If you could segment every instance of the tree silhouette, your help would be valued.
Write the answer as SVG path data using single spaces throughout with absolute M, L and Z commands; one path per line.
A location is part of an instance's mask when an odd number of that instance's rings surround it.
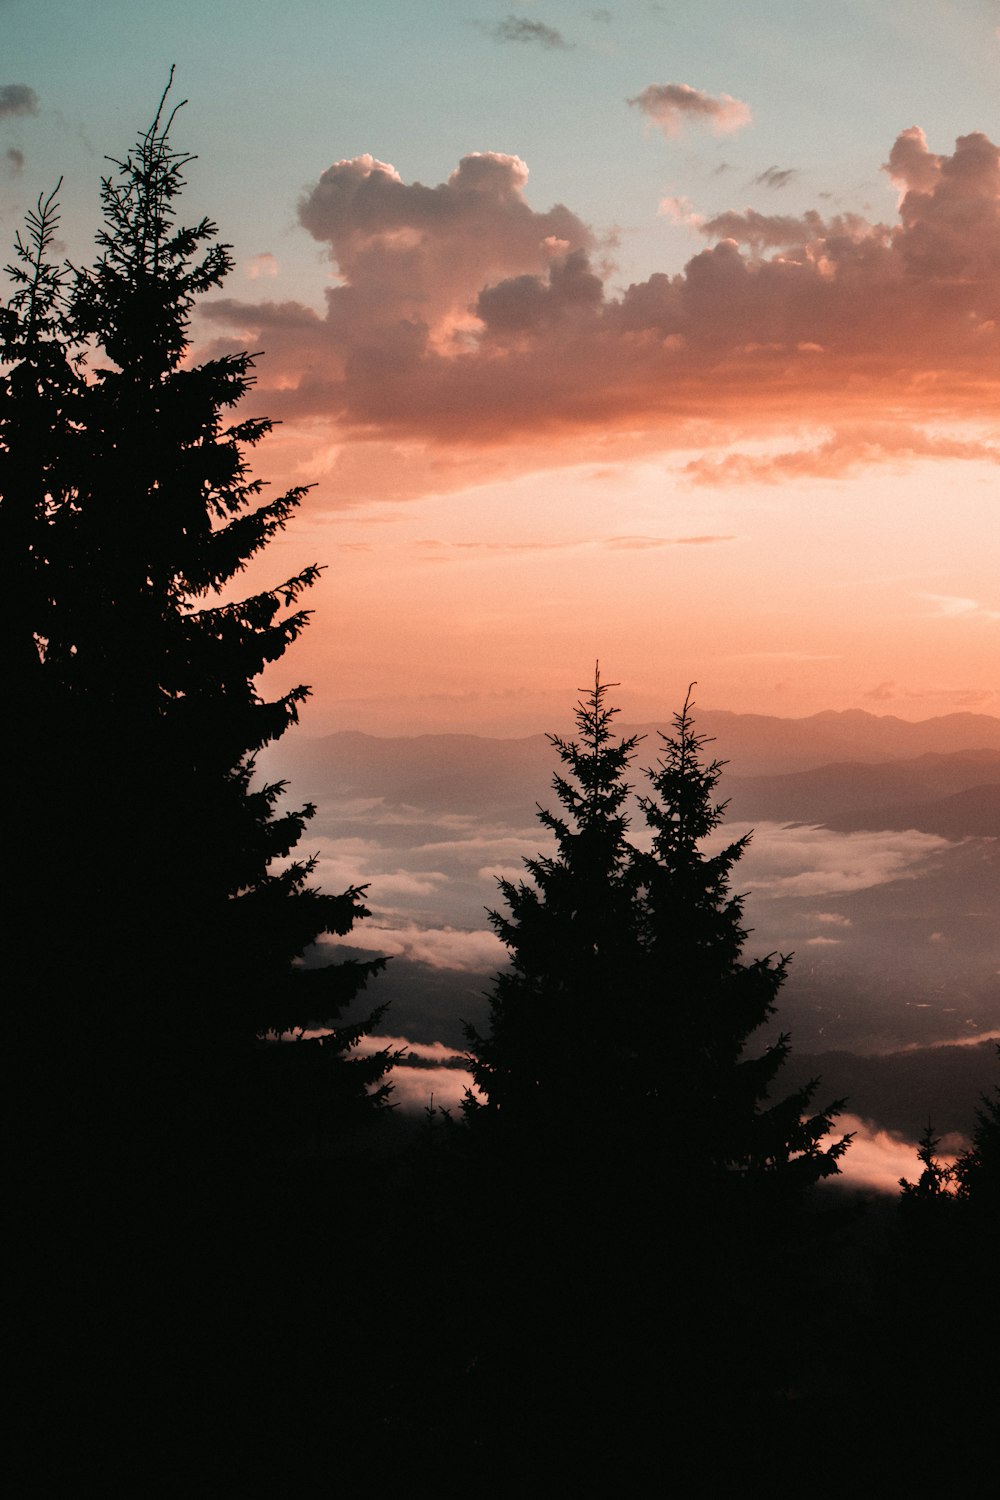
M 651 835 L 651 848 L 638 848 L 628 838 L 626 771 L 636 752 L 637 736 L 612 743 L 608 688 L 596 672 L 594 687 L 576 711 L 580 742 L 549 737 L 571 774 L 553 779 L 565 815 L 539 810 L 539 819 L 555 836 L 557 853 L 524 860 L 531 882 L 497 882 L 511 915 L 491 911 L 490 920 L 512 956 L 493 984 L 488 1035 L 468 1029 L 474 1081 L 482 1099 L 467 1098 L 466 1118 L 500 1120 L 507 1135 L 520 1126 L 572 1127 L 619 1142 L 682 1151 L 688 1176 L 799 1189 L 835 1172 L 851 1137 L 824 1146 L 840 1103 L 808 1116 L 816 1081 L 771 1105 L 765 1101 L 790 1048 L 785 1034 L 758 1057 L 745 1057 L 747 1040 L 773 1014 L 775 997 L 786 976 L 787 958 L 744 961 L 743 897 L 730 894 L 730 873 L 747 846 L 749 835 L 711 854 L 701 844 L 721 823 L 726 805 L 713 802 L 723 763 L 703 763 L 688 695 L 657 767 L 647 772 L 654 795 L 638 798 Z
M 338 1029 L 335 1020 L 384 960 L 299 970 L 294 962 L 321 933 L 346 934 L 366 913 L 361 886 L 330 896 L 311 886 L 316 860 L 291 856 L 314 808 L 282 808 L 283 784 L 260 785 L 254 756 L 296 722 L 308 689 L 300 685 L 268 701 L 256 680 L 297 638 L 309 619 L 300 601 L 320 571 L 311 565 L 277 586 L 238 599 L 237 577 L 285 526 L 306 492 L 300 487 L 266 501 L 245 454 L 271 430 L 270 420 L 233 414 L 253 386 L 253 358 L 244 352 L 195 364 L 189 359 L 191 312 L 199 296 L 218 287 L 234 262 L 211 220 L 183 227 L 174 216 L 189 157 L 171 148 L 167 85 L 154 121 L 101 184 L 100 256 L 92 268 L 53 268 L 54 196 L 40 202 L 16 248 L 15 294 L 4 314 L 0 358 L 9 368 L 0 387 L 0 497 L 11 622 L 23 736 L 13 751 L 21 801 L 15 830 L 27 872 L 15 925 L 15 968 L 66 1062 L 101 1059 L 101 1079 L 138 1077 L 126 1108 L 163 1112 L 165 1094 L 183 1110 L 185 1067 L 197 1055 L 211 1072 L 261 1039 L 318 1021 L 333 1024 L 327 1040 L 286 1049 L 323 1067 L 331 1088 L 363 1110 L 384 1100 L 385 1053 L 358 1063 L 345 1056 L 352 1042 L 379 1018 Z M 55 908 L 49 898 L 55 864 L 62 894 Z M 83 986 L 99 995 L 98 1003 L 81 1003 Z
M 710 853 L 702 845 L 723 821 L 727 803 L 713 800 L 725 762 L 706 762 L 702 753 L 707 737 L 695 733 L 690 688 L 671 735 L 662 734 L 660 763 L 646 772 L 655 795 L 638 798 L 652 838 L 651 850 L 633 853 L 633 871 L 643 916 L 642 941 L 645 971 L 640 993 L 638 1044 L 645 1096 L 655 1107 L 668 1138 L 685 1140 L 685 1158 L 694 1169 L 799 1187 L 834 1173 L 851 1137 L 823 1146 L 843 1101 L 837 1101 L 816 1115 L 807 1115 L 818 1079 L 769 1107 L 764 1102 L 790 1050 L 787 1033 L 755 1058 L 744 1051 L 751 1036 L 774 1014 L 776 995 L 787 977 L 788 956 L 744 960 L 743 896 L 730 893 L 731 873 L 749 844 L 750 834 Z
M 899 1178 L 902 1199 L 916 1203 L 927 1204 L 945 1198 L 950 1200 L 954 1195 L 955 1169 L 940 1159 L 937 1154 L 941 1139 L 935 1136 L 931 1122 L 929 1121 L 919 1141 L 917 1153 L 922 1169 L 916 1184 L 905 1178 Z
M 57 190 L 41 199 L 27 217 L 26 233 L 15 238 L 15 261 L 5 268 L 17 289 L 7 307 L 0 307 L 0 349 L 7 372 L 0 371 L 0 565 L 3 569 L 3 587 L 0 591 L 0 649 L 4 683 L 14 705 L 39 707 L 45 636 L 51 628 L 49 575 L 53 516 L 63 508 L 72 485 L 73 418 L 84 387 L 79 370 L 75 368 L 64 312 L 68 269 L 48 261 L 59 222 L 55 199 Z M 21 726 L 22 733 L 33 734 L 37 720 L 27 716 Z
M 995 1225 L 1000 1222 L 1000 1085 L 995 1085 L 991 1095 L 981 1095 L 981 1107 L 976 1109 L 976 1121 L 971 1146 L 958 1157 L 954 1169 L 957 1195 L 960 1201 L 971 1204 L 986 1217 L 990 1217 Z M 1000 1043 L 996 1050 L 1000 1060 Z
M 568 774 L 554 776 L 553 785 L 564 812 L 557 815 L 539 807 L 538 819 L 555 837 L 556 853 L 523 860 L 531 882 L 500 879 L 497 885 L 511 915 L 490 911 L 492 926 L 511 953 L 511 965 L 496 978 L 490 1002 L 490 1029 L 487 1037 L 466 1028 L 473 1053 L 472 1076 L 486 1103 L 466 1097 L 466 1117 L 473 1120 L 484 1108 L 514 1126 L 565 1117 L 567 1109 L 610 1112 L 610 1098 L 618 1092 L 620 1052 L 619 1035 L 637 953 L 627 817 L 623 809 L 630 790 L 624 777 L 637 745 L 635 736 L 613 744 L 610 726 L 617 709 L 605 706 L 608 689 L 596 670 L 594 684 L 576 710 L 579 742 L 548 736 Z

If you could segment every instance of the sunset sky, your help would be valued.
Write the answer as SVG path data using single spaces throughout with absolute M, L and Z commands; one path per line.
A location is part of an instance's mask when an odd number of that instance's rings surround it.
M 996 515 L 1000 368 L 1000 5 L 993 0 L 614 0 L 606 6 L 481 0 L 374 0 L 369 5 L 293 0 L 278 8 L 186 0 L 0 0 L 0 230 L 9 246 L 31 202 L 62 176 L 63 240 L 73 259 L 91 258 L 104 153 L 122 155 L 151 116 L 172 62 L 184 107 L 172 135 L 193 153 L 184 217 L 213 216 L 238 263 L 222 292 L 202 300 L 196 352 L 262 348 L 252 410 L 283 421 L 254 463 L 273 484 L 316 483 L 299 518 L 254 577 L 270 583 L 312 560 L 326 564 L 313 627 L 276 678 L 313 682 L 306 731 L 459 729 L 516 734 L 561 726 L 598 655 L 629 719 L 670 712 L 696 677 L 703 706 L 786 715 L 855 707 L 917 719 L 962 708 L 1000 714 L 1000 535 Z

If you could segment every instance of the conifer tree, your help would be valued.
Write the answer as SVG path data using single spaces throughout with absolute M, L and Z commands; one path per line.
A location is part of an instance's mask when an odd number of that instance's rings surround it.
M 24 721 L 36 726 L 14 752 L 23 793 L 21 834 L 31 871 L 15 930 L 22 975 L 65 1055 L 112 1056 L 123 1071 L 143 1065 L 164 1075 L 198 1052 L 216 1065 L 263 1037 L 336 1017 L 384 961 L 297 971 L 294 960 L 323 932 L 346 934 L 366 912 L 360 886 L 332 896 L 311 887 L 315 860 L 292 855 L 313 808 L 281 809 L 282 786 L 255 781 L 255 754 L 294 724 L 309 689 L 299 686 L 270 701 L 259 693 L 256 678 L 296 640 L 309 618 L 300 601 L 320 571 L 312 565 L 277 586 L 234 601 L 237 575 L 286 525 L 305 493 L 301 486 L 268 501 L 245 456 L 271 430 L 270 420 L 233 414 L 253 386 L 253 357 L 243 354 L 190 363 L 190 315 L 198 297 L 218 286 L 234 264 L 210 219 L 182 227 L 174 214 L 189 157 L 171 147 L 167 86 L 153 123 L 101 184 L 100 257 L 91 269 L 52 267 L 53 198 L 39 203 L 13 269 L 18 288 L 3 317 L 0 362 L 10 368 L 0 387 L 0 504 L 4 533 L 19 540 L 3 565 L 14 574 Z M 370 1022 L 338 1029 L 320 1049 L 342 1101 L 384 1100 L 385 1054 L 357 1063 L 344 1054 Z M 55 913 L 43 897 L 55 874 L 65 893 Z
M 955 1164 L 954 1172 L 959 1200 L 970 1203 L 992 1217 L 994 1225 L 1000 1223 L 1000 1085 L 994 1085 L 990 1095 L 981 1095 L 981 1107 L 976 1108 L 976 1122 L 970 1147 L 960 1155 Z M 996 1048 L 998 1061 L 1000 1061 L 1000 1043 Z
M 70 452 L 74 436 L 73 415 L 83 389 L 82 377 L 75 364 L 64 312 L 67 268 L 54 265 L 49 259 L 59 222 L 56 200 L 57 188 L 50 196 L 40 198 L 28 215 L 25 234 L 16 236 L 14 262 L 4 268 L 17 290 L 0 313 L 0 561 L 4 575 L 0 598 L 0 664 L 9 701 L 22 708 L 30 702 L 37 710 L 45 639 L 50 623 L 48 575 L 54 515 L 62 510 L 71 481 Z M 20 732 L 34 734 L 37 718 L 24 717 Z
M 902 1199 L 923 1204 L 945 1198 L 951 1199 L 954 1191 L 955 1169 L 937 1156 L 941 1138 L 935 1136 L 931 1122 L 929 1121 L 919 1141 L 917 1154 L 922 1169 L 916 1184 L 904 1177 L 899 1179 Z
M 553 1119 L 575 1107 L 592 1109 L 616 1090 L 622 1012 L 627 1010 L 637 937 L 629 868 L 628 817 L 623 809 L 630 790 L 624 776 L 636 750 L 636 736 L 613 743 L 611 723 L 618 710 L 606 705 L 607 687 L 596 669 L 594 685 L 575 709 L 579 741 L 548 736 L 567 772 L 552 779 L 563 813 L 538 808 L 538 820 L 555 838 L 556 852 L 523 860 L 531 882 L 500 879 L 497 885 L 510 913 L 489 912 L 491 924 L 510 952 L 510 966 L 495 979 L 490 1005 L 490 1031 L 485 1037 L 466 1029 L 474 1053 L 473 1076 L 492 1113 L 499 1111 L 512 1123 Z M 466 1102 L 466 1117 L 475 1118 L 481 1108 L 470 1095 Z
M 685 1142 L 685 1157 L 696 1170 L 804 1185 L 835 1172 L 851 1137 L 823 1146 L 842 1100 L 811 1116 L 806 1114 L 819 1080 L 772 1104 L 764 1104 L 790 1049 L 787 1033 L 757 1056 L 746 1056 L 748 1039 L 774 1014 L 776 996 L 787 975 L 788 958 L 772 955 L 744 962 L 743 896 L 731 894 L 731 874 L 750 841 L 749 833 L 713 853 L 702 844 L 722 823 L 727 804 L 713 800 L 725 762 L 705 762 L 702 752 L 708 738 L 695 732 L 690 689 L 670 735 L 661 734 L 662 750 L 658 765 L 646 772 L 654 794 L 638 799 L 653 840 L 649 852 L 633 852 L 633 871 L 643 916 L 642 943 L 645 972 L 638 1009 L 641 1017 L 638 1052 L 643 1092 L 655 1109 L 662 1129 Z
M 797 1189 L 833 1172 L 851 1137 L 824 1146 L 840 1103 L 809 1116 L 815 1082 L 770 1105 L 767 1095 L 790 1049 L 785 1034 L 757 1057 L 744 1055 L 748 1039 L 771 1017 L 788 958 L 743 961 L 742 897 L 730 894 L 730 873 L 747 846 L 748 835 L 713 854 L 701 846 L 722 820 L 726 806 L 712 801 L 723 763 L 703 763 L 689 694 L 649 778 L 654 795 L 637 799 L 651 833 L 651 848 L 638 848 L 629 838 L 627 770 L 639 739 L 634 736 L 612 744 L 606 685 L 596 673 L 594 687 L 577 709 L 580 743 L 549 737 L 571 774 L 553 779 L 565 816 L 539 810 L 539 819 L 556 837 L 556 855 L 524 860 L 531 882 L 498 881 L 511 915 L 491 911 L 489 919 L 511 953 L 510 966 L 494 980 L 487 1036 L 468 1029 L 474 1081 L 483 1099 L 467 1098 L 467 1118 L 502 1121 L 505 1136 L 526 1122 L 533 1130 L 573 1118 L 573 1129 L 652 1149 L 681 1151 L 690 1180 L 758 1181 Z

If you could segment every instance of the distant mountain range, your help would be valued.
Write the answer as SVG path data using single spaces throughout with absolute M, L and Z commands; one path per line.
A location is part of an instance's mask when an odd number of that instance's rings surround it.
M 819 822 L 844 831 L 865 828 L 917 828 L 947 837 L 1000 834 L 1000 718 L 978 714 L 953 714 L 915 723 L 859 711 L 825 712 L 800 720 L 715 711 L 696 716 L 696 728 L 711 739 L 704 752 L 727 762 L 720 791 L 730 799 L 729 818 Z M 265 774 L 289 778 L 293 794 L 315 799 L 371 798 L 420 808 L 432 816 L 448 811 L 530 819 L 537 802 L 547 803 L 557 757 L 545 734 L 512 739 L 450 734 L 383 737 L 350 731 L 317 738 L 292 733 L 260 759 Z M 643 734 L 633 770 L 641 790 L 641 768 L 657 759 L 659 725 L 622 726 L 620 735 Z
M 759 775 L 792 772 L 833 762 L 850 761 L 876 762 L 981 749 L 1000 751 L 1000 717 L 963 712 L 912 722 L 890 715 L 877 715 L 860 710 L 826 711 L 799 720 L 715 711 L 695 715 L 698 732 L 715 736 L 714 752 L 728 761 L 731 775 Z
M 816 822 L 841 832 L 865 829 L 915 829 L 953 839 L 973 835 L 1000 837 L 1000 750 L 979 749 L 946 754 L 923 754 L 910 759 L 878 762 L 836 762 L 812 770 L 774 776 L 726 777 L 725 788 L 730 800 L 728 816 L 740 820 L 763 819 Z

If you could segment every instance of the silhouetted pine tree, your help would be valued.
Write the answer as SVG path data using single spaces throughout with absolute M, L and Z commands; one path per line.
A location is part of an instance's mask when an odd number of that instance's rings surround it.
M 981 1107 L 976 1109 L 976 1122 L 971 1145 L 955 1162 L 954 1173 L 959 1201 L 970 1205 L 985 1218 L 989 1217 L 995 1229 L 1000 1225 L 1000 1085 L 995 1085 L 991 1096 L 981 1096 Z M 996 1051 L 1000 1060 L 1000 1043 Z
M 722 823 L 727 804 L 713 801 L 724 762 L 705 762 L 701 753 L 708 738 L 695 732 L 690 691 L 669 735 L 661 734 L 662 752 L 658 765 L 647 772 L 655 795 L 638 799 L 653 838 L 650 852 L 634 851 L 632 868 L 642 915 L 641 940 L 645 973 L 635 1008 L 637 1071 L 650 1112 L 671 1141 L 684 1141 L 684 1158 L 690 1169 L 803 1186 L 834 1173 L 851 1137 L 823 1146 L 843 1100 L 812 1116 L 806 1114 L 818 1084 L 816 1080 L 772 1105 L 765 1102 L 790 1048 L 786 1033 L 758 1056 L 746 1056 L 748 1039 L 774 1014 L 776 996 L 787 975 L 788 957 L 744 961 L 743 897 L 730 892 L 731 873 L 750 842 L 749 834 L 711 853 L 702 844 Z
M 0 369 L 0 563 L 3 585 L 0 589 L 0 662 L 2 677 L 21 735 L 34 736 L 37 727 L 46 634 L 51 627 L 53 517 L 62 511 L 73 483 L 74 420 L 84 388 L 81 374 L 74 361 L 72 338 L 65 319 L 65 285 L 69 271 L 48 261 L 59 221 L 54 192 L 29 211 L 25 236 L 16 236 L 14 262 L 5 268 L 17 289 L 8 306 L 0 308 Z
M 491 910 L 490 922 L 510 952 L 510 967 L 496 977 L 490 1002 L 490 1030 L 486 1037 L 466 1028 L 474 1056 L 472 1072 L 485 1104 L 466 1098 L 466 1118 L 500 1114 L 511 1128 L 572 1117 L 578 1129 L 586 1119 L 610 1121 L 622 1079 L 620 1070 L 622 1026 L 627 1027 L 638 936 L 629 862 L 628 819 L 623 809 L 630 790 L 624 777 L 637 745 L 635 736 L 613 744 L 610 726 L 617 709 L 606 707 L 607 684 L 601 682 L 598 669 L 593 688 L 575 710 L 580 741 L 549 737 L 568 773 L 552 780 L 563 814 L 538 809 L 539 822 L 555 836 L 556 853 L 523 860 L 532 882 L 497 881 L 510 916 Z
M 919 1141 L 917 1154 L 922 1169 L 916 1184 L 904 1177 L 899 1179 L 902 1199 L 924 1204 L 944 1199 L 952 1200 L 955 1169 L 940 1159 L 937 1153 L 941 1139 L 935 1135 L 930 1120 Z
M 272 427 L 266 418 L 229 416 L 254 384 L 250 354 L 190 363 L 190 315 L 197 298 L 219 285 L 234 263 L 211 220 L 181 227 L 173 210 L 190 159 L 169 144 L 168 85 L 153 123 L 100 187 L 104 218 L 97 264 L 70 274 L 49 264 L 54 200 L 40 201 L 13 269 L 18 289 L 3 318 L 0 358 L 10 369 L 0 388 L 0 484 L 10 613 L 14 614 L 21 736 L 13 750 L 21 796 L 18 831 L 26 875 L 14 930 L 15 968 L 67 1071 L 99 1078 L 84 1114 L 110 1101 L 118 1129 L 123 1111 L 183 1113 L 195 1058 L 215 1074 L 258 1039 L 315 1021 L 332 1023 L 384 960 L 297 971 L 294 960 L 323 932 L 347 933 L 366 912 L 362 887 L 327 896 L 309 884 L 316 861 L 291 857 L 313 808 L 279 809 L 283 786 L 255 783 L 254 756 L 296 722 L 307 687 L 265 700 L 255 680 L 298 636 L 309 619 L 300 598 L 318 576 L 316 566 L 244 599 L 233 598 L 237 575 L 284 527 L 305 493 L 301 487 L 266 502 L 245 455 Z M 385 1054 L 356 1063 L 343 1054 L 377 1014 L 319 1044 L 300 1043 L 288 1051 L 323 1066 L 340 1108 L 381 1103 Z M 133 1077 L 128 1099 L 115 1111 L 115 1081 Z M 84 349 L 91 367 L 85 379 L 73 358 Z M 76 1107 L 85 1084 L 67 1084 Z

